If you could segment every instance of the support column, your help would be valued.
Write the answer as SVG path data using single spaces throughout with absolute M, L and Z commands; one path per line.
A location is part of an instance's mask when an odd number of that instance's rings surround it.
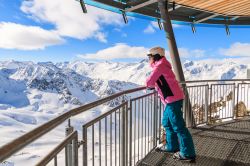
M 179 82 L 184 82 L 185 80 L 181 63 L 177 46 L 173 30 L 171 20 L 169 15 L 168 6 L 168 0 L 158 0 L 158 7 L 160 11 L 162 22 L 163 20 L 163 26 L 166 33 L 166 36 L 170 53 L 170 56 L 172 61 L 173 67 L 176 77 Z M 192 127 L 194 126 L 194 122 L 192 122 L 192 113 L 191 108 L 188 108 L 187 112 L 187 117 L 186 122 L 188 127 Z M 184 91 L 185 91 L 186 85 L 183 86 Z M 190 102 L 188 97 L 189 96 L 185 97 L 189 100 L 187 102 Z M 186 96 L 187 95 L 189 94 L 187 92 Z

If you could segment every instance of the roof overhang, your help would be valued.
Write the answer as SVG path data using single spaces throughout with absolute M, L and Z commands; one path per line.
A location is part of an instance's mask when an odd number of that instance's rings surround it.
M 167 7 L 170 12 L 170 16 L 171 20 L 181 24 L 192 24 L 215 25 L 250 25 L 250 0 L 169 0 L 169 3 Z M 154 20 L 159 20 L 161 17 L 158 8 L 157 0 L 81 0 L 86 4 L 107 10 L 118 13 L 122 14 L 126 13 L 127 17 L 128 16 L 143 18 Z

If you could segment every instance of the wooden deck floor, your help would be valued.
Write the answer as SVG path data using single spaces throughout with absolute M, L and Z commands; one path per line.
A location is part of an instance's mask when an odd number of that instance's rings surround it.
M 244 118 L 244 119 L 227 122 L 218 125 L 210 126 L 205 126 L 194 129 L 190 129 L 195 145 L 197 156 L 195 163 L 190 163 L 178 161 L 172 159 L 172 154 L 166 153 L 160 153 L 153 151 L 146 156 L 138 165 L 153 166 L 159 165 L 166 166 L 180 166 L 187 165 L 194 166 L 192 165 L 203 166 L 250 166 L 250 118 Z

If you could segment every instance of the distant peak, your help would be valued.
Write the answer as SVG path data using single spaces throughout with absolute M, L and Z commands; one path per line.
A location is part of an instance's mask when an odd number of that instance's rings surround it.
M 194 65 L 194 62 L 192 61 L 188 61 L 188 60 L 184 62 L 184 67 L 186 67 L 186 68 Z

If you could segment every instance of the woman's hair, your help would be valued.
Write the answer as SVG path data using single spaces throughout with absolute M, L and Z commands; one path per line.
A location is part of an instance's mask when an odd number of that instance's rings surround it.
M 164 57 L 159 54 L 155 54 L 154 56 L 153 54 L 153 59 L 154 61 L 158 61 Z

